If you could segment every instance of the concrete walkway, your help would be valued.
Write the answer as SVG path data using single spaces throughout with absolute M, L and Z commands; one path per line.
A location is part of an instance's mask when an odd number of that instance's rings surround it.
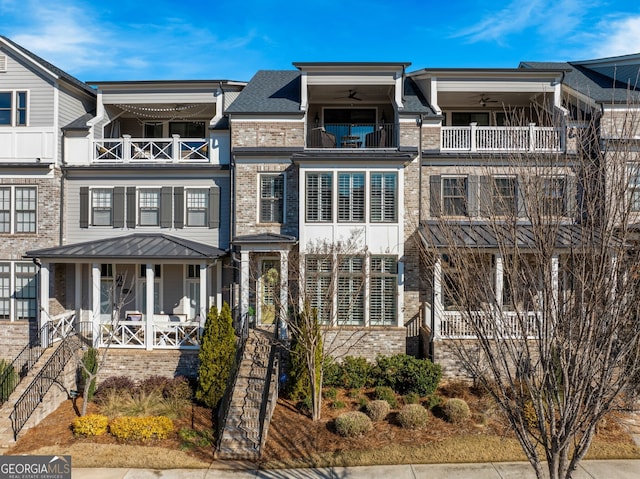
M 188 470 L 184 469 L 162 470 L 88 468 L 74 468 L 72 472 L 73 479 L 252 479 L 370 479 L 378 478 L 391 479 L 508 479 L 535 479 L 535 473 L 527 462 L 511 463 L 460 464 L 430 465 L 425 464 L 385 466 L 365 466 L 341 468 L 265 470 L 229 469 L 206 469 Z M 640 479 L 640 460 L 604 460 L 602 461 L 583 461 L 573 475 L 573 479 Z

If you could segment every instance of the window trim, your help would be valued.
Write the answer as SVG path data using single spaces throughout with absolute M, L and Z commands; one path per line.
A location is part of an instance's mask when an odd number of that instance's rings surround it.
M 334 200 L 333 197 L 334 171 L 309 171 L 305 173 L 305 223 L 333 223 L 334 216 L 333 209 Z M 311 188 L 309 182 L 311 177 L 317 177 L 317 189 L 313 202 L 316 209 L 315 213 L 312 215 L 310 210 L 311 206 L 310 195 Z M 323 185 L 323 178 L 328 179 L 329 185 Z
M 161 204 L 162 200 L 161 195 L 161 189 L 153 187 L 142 187 L 137 189 L 137 200 L 136 209 L 137 219 L 136 224 L 140 227 L 160 227 L 162 222 L 161 213 Z M 142 195 L 146 193 L 155 193 L 156 200 L 156 204 L 155 208 L 147 206 L 148 207 L 143 207 Z M 142 223 L 143 211 L 156 211 L 156 223 Z
M 491 175 L 491 209 L 490 213 L 492 216 L 509 217 L 517 217 L 519 212 L 518 183 L 518 179 L 516 175 Z M 499 191 L 497 187 L 496 182 L 502 180 L 509 180 L 512 184 L 512 190 L 513 196 L 498 195 Z M 513 201 L 508 203 L 505 200 L 512 197 Z M 511 205 L 511 211 L 507 210 L 508 205 Z M 496 201 L 501 202 L 496 205 Z
M 540 206 L 540 212 L 543 216 L 562 217 L 569 215 L 569 179 L 567 175 L 546 175 L 541 177 L 541 196 L 539 200 Z M 552 182 L 556 182 L 561 180 L 562 184 L 561 189 L 562 193 L 559 197 L 553 195 L 547 195 L 546 192 L 553 192 L 557 191 L 556 188 L 548 189 L 548 185 Z M 547 202 L 553 202 L 561 201 L 561 208 L 557 212 L 555 208 L 551 211 L 546 207 Z
M 0 127 L 24 127 L 29 126 L 30 99 L 29 90 L 24 90 L 17 89 L 13 90 L 0 90 L 0 94 L 10 94 L 10 106 L 7 108 L 3 108 L 2 111 L 9 111 L 10 119 L 10 123 L 0 123 Z M 20 95 L 24 95 L 25 106 L 22 109 L 19 104 Z M 24 110 L 24 122 L 19 122 L 19 112 Z
M 338 197 L 337 204 L 337 223 L 365 223 L 367 212 L 367 201 L 366 197 L 367 191 L 367 174 L 363 171 L 337 171 L 337 193 Z M 348 184 L 346 185 L 346 195 L 342 195 L 343 185 L 341 181 L 344 178 L 348 178 Z M 362 181 L 361 186 L 357 185 L 354 186 L 354 177 L 361 177 Z M 361 189 L 361 196 L 359 199 L 353 194 Z
M 190 228 L 208 228 L 209 206 L 209 196 L 210 192 L 208 187 L 194 187 L 192 188 L 185 188 L 184 193 L 184 207 L 185 209 L 184 226 Z M 189 195 L 200 191 L 204 196 L 204 208 L 189 208 Z M 189 214 L 190 210 L 199 211 L 203 211 L 204 215 L 202 224 L 191 224 L 189 220 Z
M 258 201 L 258 210 L 257 214 L 258 220 L 258 224 L 284 224 L 286 216 L 286 176 L 284 172 L 264 172 L 258 174 L 258 188 L 257 190 L 259 194 Z M 280 192 L 281 196 L 279 198 L 274 195 L 275 190 L 273 181 L 270 182 L 270 190 L 271 196 L 263 196 L 263 179 L 267 178 L 273 180 L 278 179 L 282 182 L 282 187 Z M 273 221 L 273 216 L 271 221 L 266 221 L 263 217 L 263 202 L 269 202 L 272 207 L 269 211 L 273 212 L 273 208 L 276 208 L 276 221 Z M 279 222 L 277 217 L 277 216 L 279 216 Z
M 632 213 L 640 213 L 640 163 L 628 162 L 626 166 L 627 182 L 627 192 L 628 210 Z
M 469 204 L 469 179 L 468 175 L 441 175 L 440 182 L 440 190 L 441 212 L 442 216 L 449 217 L 470 217 Z M 462 196 L 445 196 L 445 180 L 463 180 L 464 192 Z M 457 211 L 450 212 L 447 208 L 447 199 L 452 200 L 461 199 L 464 201 L 463 210 L 459 215 Z
M 38 197 L 39 193 L 37 185 L 0 185 L 0 190 L 5 190 L 9 192 L 9 196 L 8 201 L 9 205 L 8 209 L 4 209 L 0 211 L 8 215 L 9 231 L 0 231 L 0 236 L 5 235 L 32 235 L 38 233 Z M 17 210 L 17 190 L 34 190 L 34 209 L 25 209 Z M 33 229 L 29 231 L 18 231 L 18 212 L 32 212 L 34 216 Z
M 370 172 L 369 177 L 369 222 L 377 224 L 389 224 L 398 223 L 399 186 L 399 179 L 397 171 L 382 171 L 378 172 Z M 374 176 L 381 176 L 380 193 L 380 205 L 379 219 L 374 219 Z M 387 177 L 393 177 L 395 185 L 391 194 L 393 205 L 393 216 L 388 219 L 386 214 L 389 196 L 386 181 Z
M 113 227 L 114 223 L 114 188 L 93 187 L 89 189 L 89 212 L 90 216 L 89 221 L 89 225 L 92 227 L 104 228 L 105 227 Z M 110 198 L 110 205 L 108 209 L 110 213 L 110 220 L 108 224 L 96 224 L 95 219 L 95 214 L 96 210 L 94 194 L 98 192 L 109 192 Z M 99 211 L 107 211 L 106 205 L 99 207 Z

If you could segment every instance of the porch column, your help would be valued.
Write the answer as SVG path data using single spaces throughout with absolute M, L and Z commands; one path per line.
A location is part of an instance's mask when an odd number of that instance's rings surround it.
M 220 311 L 222 307 L 222 263 L 219 259 L 215 264 L 216 284 L 216 295 L 215 293 L 216 301 L 216 308 Z
M 495 255 L 495 280 L 496 302 L 500 313 L 502 311 L 503 303 L 504 279 L 504 269 L 503 256 L 499 253 Z
M 552 317 L 555 323 L 559 302 L 559 258 L 557 254 L 552 256 L 551 263 L 551 271 L 552 293 L 552 304 L 550 309 Z
M 250 271 L 249 252 L 245 250 L 241 251 L 240 280 L 240 313 L 242 326 L 244 321 L 248 321 L 249 301 L 249 279 Z
M 81 322 L 82 300 L 82 283 L 83 285 L 82 276 L 82 264 L 76 262 L 75 267 L 75 287 L 74 306 L 76 313 L 76 322 Z
M 154 264 L 146 264 L 146 303 L 145 340 L 146 350 L 152 350 L 154 341 L 153 333 L 154 307 Z
M 281 327 L 286 328 L 286 324 L 288 320 L 288 271 L 288 250 L 284 251 L 280 251 L 280 309 L 279 316 L 281 323 Z
M 50 278 L 49 263 L 41 263 L 39 268 L 40 282 L 39 301 L 40 305 L 39 324 L 40 330 L 48 322 L 50 321 L 49 306 L 49 294 Z M 47 334 L 43 340 L 44 346 L 49 346 L 49 338 Z
M 207 319 L 208 312 L 210 305 L 208 305 L 208 289 L 207 264 L 203 263 L 199 265 L 200 273 L 200 281 L 199 285 L 200 293 L 200 309 L 198 313 L 203 321 Z
M 100 297 L 101 271 L 100 264 L 93 263 L 91 273 L 92 283 L 91 294 L 91 318 L 93 326 L 94 336 L 94 346 L 99 346 L 100 330 Z
M 442 259 L 440 254 L 438 254 L 434 262 L 433 279 L 433 303 L 432 308 L 433 322 L 433 330 L 432 334 L 434 339 L 441 339 L 441 322 L 443 310 L 442 297 Z

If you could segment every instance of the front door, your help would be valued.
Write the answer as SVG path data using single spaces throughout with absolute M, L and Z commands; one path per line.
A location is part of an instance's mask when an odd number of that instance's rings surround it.
M 260 261 L 260 275 L 258 283 L 258 307 L 257 316 L 258 324 L 262 324 L 267 325 L 274 324 L 276 317 L 277 305 L 279 304 L 280 262 L 278 258 L 265 258 Z

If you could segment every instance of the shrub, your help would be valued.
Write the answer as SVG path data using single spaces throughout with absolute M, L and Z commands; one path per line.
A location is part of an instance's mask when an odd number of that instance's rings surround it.
M 418 404 L 409 404 L 402 407 L 397 416 L 398 422 L 403 428 L 416 429 L 424 427 L 428 421 L 429 415 L 428 411 L 422 406 Z
M 440 406 L 444 403 L 444 399 L 440 396 L 436 394 L 432 394 L 428 396 L 427 397 L 425 403 L 425 407 L 430 410 L 436 407 Z
M 153 439 L 166 439 L 174 429 L 173 423 L 169 418 L 162 416 L 155 416 L 137 417 L 124 416 L 113 419 L 109 426 L 109 430 L 112 435 L 120 440 L 129 441 L 136 440 L 147 441 Z
M 98 369 L 98 350 L 94 348 L 88 348 L 83 354 L 81 362 L 84 367 L 80 367 L 80 371 L 84 388 L 88 388 L 88 400 L 92 400 L 96 390 L 96 379 L 95 375 Z M 90 375 L 93 375 L 93 378 L 88 385 L 86 383 Z
M 224 395 L 234 359 L 236 348 L 236 339 L 232 323 L 232 318 L 229 306 L 225 301 L 220 314 L 214 306 L 210 310 L 204 328 L 199 354 L 198 383 L 196 393 L 196 398 L 208 407 L 215 408 Z
M 138 386 L 139 391 L 143 393 L 157 393 L 162 395 L 165 387 L 169 379 L 164 376 L 155 375 L 147 378 L 141 381 Z
M 339 415 L 335 420 L 335 427 L 338 434 L 344 437 L 352 437 L 361 436 L 372 429 L 372 420 L 365 414 L 358 411 L 351 411 Z
M 341 376 L 341 367 L 332 357 L 328 356 L 324 358 L 323 371 L 323 385 L 327 387 L 342 387 Z
M 362 392 L 361 389 L 357 388 L 359 389 L 353 389 L 349 390 L 348 396 L 352 399 L 356 399 L 359 398 Z
M 0 378 L 2 379 L 2 383 L 0 385 L 0 402 L 5 402 L 13 391 L 18 382 L 18 377 L 13 366 L 9 362 L 2 359 L 0 362 Z
M 538 418 L 537 413 L 532 401 L 529 400 L 525 402 L 523 409 L 523 416 L 528 429 L 531 430 L 535 430 L 538 426 Z
M 358 402 L 361 409 L 364 409 L 368 403 L 369 402 L 367 398 L 365 397 L 360 397 Z
M 112 392 L 118 395 L 132 396 L 136 388 L 135 383 L 129 377 L 123 376 L 113 376 L 104 380 L 99 386 L 96 392 L 95 402 L 102 404 L 109 397 Z
M 349 389 L 366 387 L 369 383 L 372 370 L 372 366 L 362 357 L 358 357 L 346 356 L 341 363 L 341 378 L 342 386 Z
M 420 395 L 414 392 L 409 392 L 411 393 L 406 394 L 403 399 L 405 404 L 418 404 L 420 401 Z
M 214 442 L 213 432 L 209 430 L 196 430 L 188 428 L 182 428 L 177 432 L 181 442 L 180 449 L 187 450 L 191 449 L 194 447 L 209 447 L 213 446 Z
M 84 436 L 88 437 L 101 435 L 107 433 L 108 421 L 108 417 L 100 414 L 89 414 L 84 416 L 75 418 L 72 423 L 72 429 L 75 436 Z
M 337 389 L 332 387 L 333 388 L 325 389 L 323 392 L 323 394 L 324 398 L 328 399 L 335 400 L 337 396 Z
M 168 399 L 185 400 L 191 399 L 193 395 L 193 391 L 189 380 L 183 376 L 178 376 L 168 380 L 163 390 L 163 397 Z
M 450 398 L 444 405 L 443 410 L 444 414 L 448 421 L 454 423 L 458 423 L 469 418 L 470 414 L 469 406 L 463 399 L 455 398 Z
M 387 402 L 391 408 L 395 409 L 397 406 L 397 401 L 396 396 L 392 388 L 385 386 L 379 386 L 375 388 L 374 395 L 375 399 L 379 400 L 383 400 Z
M 322 336 L 317 317 L 316 309 L 307 310 L 306 308 L 293 318 L 297 325 L 293 329 L 290 356 L 289 354 L 290 363 L 289 376 L 287 386 L 287 395 L 294 400 L 299 400 L 307 397 L 311 398 L 311 374 L 306 357 L 307 348 L 315 347 L 314 356 L 315 371 L 313 373 L 317 381 L 316 390 L 324 385 L 320 383 L 320 377 L 324 367 Z
M 390 412 L 390 406 L 388 402 L 384 400 L 375 400 L 368 403 L 365 407 L 365 412 L 370 419 L 375 422 L 384 420 Z
M 440 365 L 432 363 L 429 359 L 420 359 L 404 354 L 399 354 L 391 356 L 379 356 L 376 361 L 376 365 L 373 371 L 376 385 L 390 387 L 400 394 L 406 394 L 413 391 L 421 396 L 426 396 L 433 393 L 436 389 L 441 378 L 442 373 Z
M 332 401 L 331 405 L 329 406 L 333 409 L 344 409 L 346 406 L 344 402 L 339 400 L 334 400 L 336 401 Z
M 296 403 L 296 408 L 300 411 L 304 413 L 310 413 L 312 409 L 312 400 L 310 396 L 306 396 L 301 400 Z

